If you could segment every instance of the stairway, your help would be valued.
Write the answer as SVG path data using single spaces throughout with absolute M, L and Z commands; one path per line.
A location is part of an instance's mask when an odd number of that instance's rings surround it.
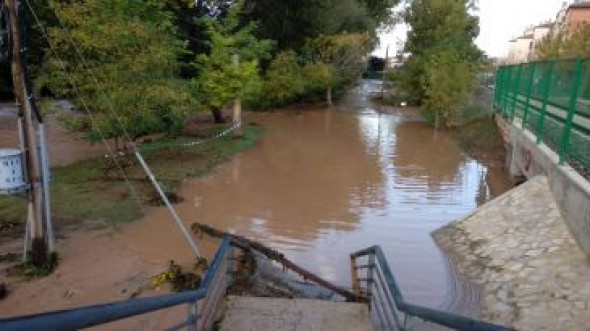
M 364 304 L 304 299 L 289 299 L 246 297 L 229 297 L 226 314 L 221 324 L 221 331 L 262 331 L 266 330 L 283 331 L 330 331 L 334 330 L 345 331 L 367 331 L 372 330 L 371 322 L 369 316 L 368 306 Z

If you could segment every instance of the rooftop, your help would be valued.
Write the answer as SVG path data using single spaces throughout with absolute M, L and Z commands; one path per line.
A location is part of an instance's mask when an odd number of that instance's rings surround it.
M 548 23 L 544 23 L 536 26 L 535 28 L 550 28 L 554 26 L 554 23 L 552 22 L 546 22 Z M 590 2 L 589 3 L 590 5 Z
M 571 4 L 569 7 L 569 9 L 590 9 L 590 1 L 586 1 L 584 2 L 580 2 Z

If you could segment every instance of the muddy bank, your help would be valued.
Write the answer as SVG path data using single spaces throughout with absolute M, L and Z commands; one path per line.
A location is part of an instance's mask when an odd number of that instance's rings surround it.
M 49 137 L 48 142 L 52 168 L 51 194 L 53 218 L 57 226 L 88 220 L 101 220 L 111 224 L 119 224 L 135 220 L 143 215 L 146 205 L 160 205 L 157 195 L 139 164 L 132 154 L 120 155 L 113 160 L 104 144 L 91 145 L 81 137 L 82 133 L 66 131 L 52 116 L 47 116 L 47 123 Z M 205 174 L 218 164 L 226 161 L 234 155 L 254 145 L 262 134 L 262 130 L 254 125 L 244 126 L 244 135 L 239 139 L 231 139 L 231 134 L 227 132 L 227 126 L 219 126 L 201 122 L 197 124 L 188 125 L 186 135 L 148 140 L 140 145 L 143 155 L 172 201 L 180 202 L 182 198 L 176 192 L 181 181 L 187 177 L 195 177 Z M 24 199 L 0 196 L 0 230 L 21 231 L 25 215 L 25 204 Z M 0 117 L 0 126 L 6 127 L 6 131 L 0 131 L 0 146 L 13 146 L 17 143 L 16 119 L 12 116 Z M 113 151 L 114 145 L 107 142 Z

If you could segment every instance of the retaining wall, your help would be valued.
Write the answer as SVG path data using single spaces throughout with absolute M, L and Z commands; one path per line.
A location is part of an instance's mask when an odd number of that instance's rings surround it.
M 590 183 L 574 169 L 567 165 L 559 166 L 559 156 L 543 143 L 537 144 L 535 136 L 529 131 L 522 128 L 520 122 L 509 123 L 500 116 L 495 117 L 507 145 L 507 165 L 512 178 L 525 177 L 529 179 L 539 175 L 544 175 L 548 177 L 551 190 L 571 233 L 584 253 L 590 257 Z

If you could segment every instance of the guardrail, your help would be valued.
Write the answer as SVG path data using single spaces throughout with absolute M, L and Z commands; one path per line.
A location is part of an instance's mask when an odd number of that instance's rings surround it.
M 574 167 L 583 172 L 590 170 L 590 59 L 579 59 L 554 60 L 526 63 L 500 67 L 497 74 L 494 99 L 494 108 L 510 121 L 519 121 L 522 125 L 522 129 L 526 128 L 536 135 L 538 143 L 544 143 L 555 151 L 559 156 L 561 165 L 567 162 Z
M 242 249 L 237 242 L 233 242 L 230 236 L 225 236 L 211 264 L 199 289 L 192 291 L 84 307 L 79 308 L 4 319 L 0 319 L 0 331 L 25 330 L 74 330 L 96 326 L 184 304 L 188 305 L 187 319 L 167 329 L 176 330 L 183 328 L 190 330 L 212 330 L 233 274 L 234 248 Z M 504 327 L 408 303 L 404 299 L 380 247 L 375 246 L 370 248 L 351 254 L 353 282 L 357 295 L 369 297 L 371 310 L 377 315 L 378 323 L 376 327 L 380 330 L 411 330 L 410 319 L 416 317 L 426 321 L 458 330 L 471 331 L 512 330 Z M 365 259 L 365 264 L 359 266 L 358 261 Z M 366 286 L 360 286 L 364 282 Z
M 384 255 L 379 246 L 374 246 L 351 254 L 351 264 L 354 290 L 359 294 L 366 295 L 371 299 L 370 305 L 376 330 L 412 330 L 412 318 L 417 318 L 442 326 L 457 330 L 468 331 L 487 331 L 512 330 L 512 329 L 446 312 L 416 305 L 406 302 Z
M 222 242 L 198 290 L 179 293 L 112 303 L 59 311 L 5 319 L 0 319 L 0 330 L 4 331 L 21 330 L 73 330 L 95 326 L 151 312 L 184 304 L 189 304 L 187 320 L 170 329 L 178 329 L 186 327 L 190 330 L 211 330 L 215 321 L 216 313 L 225 294 L 231 275 L 233 252 L 230 237 L 225 237 Z

